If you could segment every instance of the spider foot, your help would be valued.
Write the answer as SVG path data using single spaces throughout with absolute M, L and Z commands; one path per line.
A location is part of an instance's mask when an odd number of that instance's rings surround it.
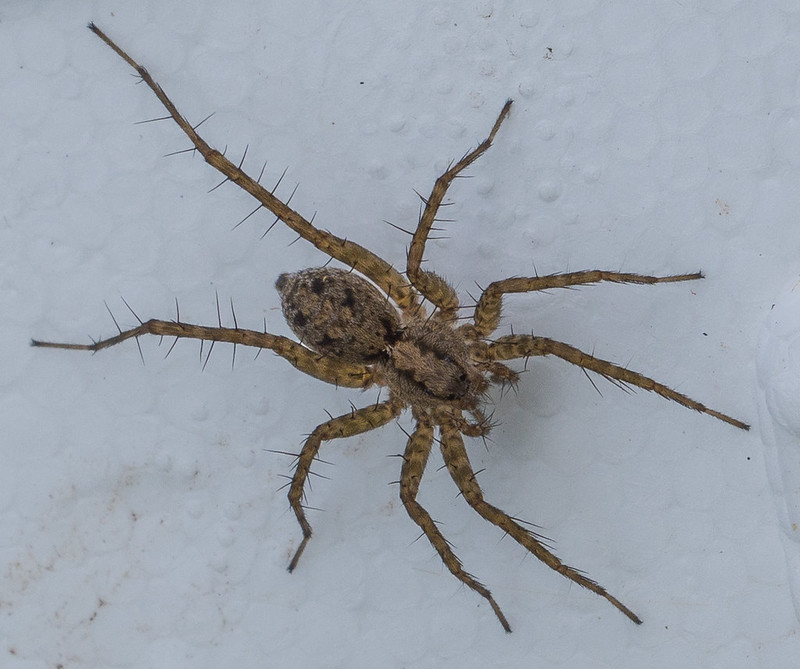
M 302 540 L 290 562 L 287 568 L 288 572 L 292 573 L 296 567 L 303 552 L 311 536 L 310 534 L 304 536 Z

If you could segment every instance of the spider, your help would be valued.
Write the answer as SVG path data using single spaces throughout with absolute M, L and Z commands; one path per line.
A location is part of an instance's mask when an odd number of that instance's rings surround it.
M 149 73 L 94 24 L 87 26 L 136 71 L 191 142 L 207 162 L 257 200 L 267 210 L 319 250 L 346 266 L 347 270 L 324 266 L 281 275 L 276 282 L 285 318 L 299 340 L 238 327 L 204 326 L 183 322 L 152 319 L 91 344 L 56 343 L 33 340 L 33 346 L 97 351 L 146 334 L 228 343 L 272 350 L 303 372 L 333 385 L 365 389 L 372 386 L 388 387 L 388 398 L 326 421 L 311 431 L 298 454 L 287 497 L 303 533 L 288 569 L 293 572 L 313 533 L 304 508 L 304 486 L 323 442 L 361 434 L 392 422 L 404 409 L 410 409 L 416 425 L 406 441 L 399 483 L 401 500 L 410 518 L 418 525 L 451 573 L 488 602 L 506 633 L 512 628 L 489 590 L 464 568 L 428 511 L 415 499 L 434 441 L 439 444 L 446 467 L 461 494 L 474 511 L 499 528 L 553 570 L 602 597 L 638 625 L 641 618 L 599 584 L 557 558 L 542 537 L 521 522 L 485 500 L 469 460 L 463 437 L 486 437 L 493 426 L 483 409 L 490 386 L 516 385 L 519 375 L 503 362 L 551 354 L 622 386 L 636 386 L 747 431 L 749 425 L 708 407 L 644 375 L 586 353 L 566 343 L 531 334 L 510 334 L 492 338 L 500 323 L 503 295 L 604 282 L 650 284 L 698 280 L 702 273 L 656 276 L 596 270 L 528 277 L 507 278 L 490 283 L 479 296 L 470 320 L 461 323 L 457 315 L 461 306 L 455 291 L 442 277 L 421 267 L 427 239 L 451 182 L 489 148 L 513 104 L 507 100 L 485 140 L 450 166 L 436 181 L 424 204 L 407 253 L 405 274 L 361 245 L 317 228 L 242 170 L 243 159 L 237 166 L 203 140 Z

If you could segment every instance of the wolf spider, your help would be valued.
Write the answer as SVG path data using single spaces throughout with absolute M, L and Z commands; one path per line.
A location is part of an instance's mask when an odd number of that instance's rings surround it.
M 505 631 L 511 632 L 509 624 L 489 590 L 465 569 L 427 510 L 417 502 L 417 493 L 434 440 L 439 444 L 446 467 L 464 499 L 484 519 L 497 526 L 545 564 L 572 581 L 601 596 L 638 625 L 640 618 L 599 584 L 558 559 L 546 545 L 543 537 L 485 500 L 465 448 L 463 437 L 486 437 L 493 425 L 481 409 L 490 386 L 516 383 L 519 375 L 502 361 L 552 355 L 597 374 L 618 385 L 639 387 L 745 430 L 749 425 L 704 405 L 644 375 L 586 353 L 565 343 L 527 333 L 491 337 L 500 324 L 503 295 L 602 282 L 653 284 L 702 279 L 701 272 L 661 277 L 596 270 L 540 276 L 508 278 L 492 282 L 481 293 L 469 322 L 459 323 L 460 302 L 453 288 L 439 275 L 421 268 L 426 242 L 451 182 L 489 148 L 513 104 L 508 99 L 485 140 L 453 164 L 437 179 L 424 205 L 407 253 L 405 275 L 359 244 L 318 229 L 241 169 L 205 142 L 146 71 L 92 23 L 88 27 L 135 70 L 157 98 L 204 159 L 259 202 L 257 209 L 265 208 L 319 250 L 346 266 L 348 270 L 322 267 L 281 275 L 276 283 L 287 322 L 300 341 L 238 327 L 208 326 L 154 319 L 89 345 L 32 341 L 34 346 L 95 351 L 147 334 L 221 342 L 272 350 L 303 372 L 334 385 L 365 389 L 374 385 L 388 387 L 388 398 L 324 422 L 311 432 L 298 455 L 287 497 L 302 530 L 302 539 L 287 569 L 294 570 L 313 532 L 304 509 L 304 488 L 312 465 L 323 442 L 360 434 L 387 424 L 409 407 L 416 424 L 406 443 L 400 477 L 400 497 L 409 516 L 419 526 L 453 576 L 487 600 Z M 429 314 L 422 301 L 433 305 Z

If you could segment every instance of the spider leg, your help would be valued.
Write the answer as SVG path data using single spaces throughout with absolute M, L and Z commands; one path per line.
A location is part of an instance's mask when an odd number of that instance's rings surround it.
M 480 157 L 490 146 L 504 119 L 508 116 L 512 103 L 511 99 L 507 100 L 487 138 L 473 150 L 465 155 L 458 161 L 450 166 L 436 181 L 428 199 L 424 200 L 425 206 L 412 239 L 407 256 L 407 277 L 419 292 L 439 309 L 440 316 L 448 320 L 454 320 L 459 303 L 455 291 L 443 278 L 433 272 L 420 269 L 423 258 L 425 245 L 439 209 L 451 183 L 462 171 Z
M 506 632 L 512 632 L 508 622 L 488 589 L 470 574 L 464 570 L 460 561 L 427 511 L 416 499 L 422 475 L 426 466 L 433 441 L 433 428 L 429 421 L 419 418 L 414 432 L 409 437 L 403 458 L 400 483 L 400 497 L 409 516 L 420 528 L 438 553 L 442 561 L 456 578 L 482 596 L 488 601 Z
M 370 386 L 374 381 L 371 369 L 367 366 L 341 362 L 332 358 L 323 356 L 285 337 L 263 332 L 237 328 L 203 326 L 180 322 L 151 319 L 132 329 L 121 331 L 118 335 L 86 344 L 60 343 L 31 340 L 31 346 L 78 350 L 96 351 L 113 346 L 129 339 L 148 334 L 181 338 L 198 339 L 202 341 L 224 342 L 271 350 L 305 373 L 326 382 L 340 386 L 363 388 Z
M 492 421 L 492 417 L 486 415 L 478 409 L 473 409 L 471 412 L 475 421 L 470 421 L 464 418 L 463 414 L 460 410 L 444 413 L 439 413 L 437 418 L 450 422 L 458 428 L 461 433 L 471 437 L 486 437 L 495 425 Z
M 565 343 L 540 336 L 526 335 L 508 335 L 488 344 L 486 351 L 490 358 L 496 360 L 506 360 L 534 356 L 554 355 L 586 370 L 592 371 L 621 386 L 630 385 L 654 392 L 665 398 L 676 402 L 690 409 L 707 414 L 741 429 L 749 430 L 749 425 L 739 420 L 712 409 L 646 376 L 615 364 L 595 357 Z
M 470 464 L 461 434 L 455 426 L 446 423 L 441 426 L 441 449 L 448 471 L 469 505 L 486 520 L 501 529 L 548 566 L 568 579 L 590 590 L 607 600 L 631 620 L 640 625 L 642 621 L 634 613 L 597 583 L 584 575 L 579 571 L 566 565 L 549 550 L 544 545 L 537 535 L 525 528 L 503 511 L 485 501 L 474 472 Z
M 700 272 L 688 274 L 659 277 L 629 273 L 623 273 L 598 270 L 581 271 L 533 277 L 515 277 L 493 282 L 482 293 L 475 308 L 473 336 L 482 337 L 488 336 L 497 329 L 500 320 L 503 294 L 520 293 L 602 282 L 645 284 L 667 283 L 700 279 L 704 277 Z M 468 324 L 464 329 L 472 329 Z
M 316 427 L 306 440 L 299 455 L 288 493 L 289 502 L 302 529 L 303 537 L 288 567 L 288 571 L 293 572 L 312 534 L 312 528 L 306 517 L 302 503 L 305 484 L 312 464 L 323 442 L 357 435 L 385 425 L 401 412 L 403 405 L 395 400 L 390 400 L 365 407 L 329 420 Z
M 279 199 L 220 152 L 209 145 L 179 111 L 174 104 L 145 68 L 140 65 L 94 24 L 90 23 L 88 27 L 138 73 L 141 78 L 153 92 L 175 122 L 189 139 L 197 151 L 203 156 L 204 160 L 241 188 L 249 193 L 290 228 L 321 251 L 362 273 L 379 286 L 403 309 L 410 309 L 417 305 L 417 294 L 400 273 L 388 263 L 367 249 L 356 243 L 336 236 L 318 228 Z

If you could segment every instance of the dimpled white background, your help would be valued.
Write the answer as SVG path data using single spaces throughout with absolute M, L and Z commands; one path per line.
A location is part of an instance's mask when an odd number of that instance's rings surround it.
M 427 258 L 465 294 L 495 278 L 597 267 L 665 274 L 703 269 L 703 282 L 651 287 L 600 286 L 509 298 L 504 327 L 556 337 L 654 376 L 701 401 L 750 421 L 757 421 L 754 357 L 758 331 L 778 291 L 796 274 L 800 249 L 798 166 L 800 151 L 800 13 L 793 2 L 409 2 L 314 1 L 7 2 L 0 7 L 0 370 L 0 666 L 17 668 L 142 667 L 792 667 L 799 648 L 786 570 L 757 428 L 747 434 L 643 392 L 628 395 L 599 380 L 600 396 L 578 369 L 556 360 L 533 360 L 516 394 L 495 395 L 497 427 L 487 450 L 478 440 L 468 446 L 488 499 L 541 526 L 563 559 L 597 579 L 645 619 L 637 628 L 604 601 L 546 568 L 468 510 L 434 454 L 420 493 L 468 568 L 491 588 L 515 630 L 506 636 L 486 603 L 451 577 L 400 505 L 395 485 L 405 436 L 396 425 L 324 448 L 309 500 L 315 535 L 294 575 L 284 569 L 301 535 L 281 489 L 292 460 L 268 450 L 295 450 L 314 425 L 377 396 L 335 389 L 301 375 L 282 360 L 239 348 L 232 371 L 229 348 L 218 346 L 203 372 L 196 342 L 180 342 L 167 360 L 157 340 L 141 340 L 145 366 L 133 342 L 95 355 L 29 348 L 30 336 L 71 341 L 115 333 L 104 299 L 124 327 L 134 323 L 120 295 L 143 317 L 172 318 L 177 296 L 184 321 L 215 323 L 214 296 L 234 301 L 240 325 L 288 335 L 273 284 L 279 273 L 325 262 L 324 256 L 280 226 L 260 240 L 271 218 L 261 214 L 230 230 L 255 205 L 230 184 L 208 195 L 220 177 L 195 155 L 163 156 L 188 144 L 170 122 L 133 125 L 164 113 L 127 66 L 84 27 L 92 19 L 146 66 L 193 122 L 215 112 L 202 129 L 208 141 L 238 157 L 249 144 L 246 168 L 274 181 L 288 165 L 282 196 L 300 184 L 292 205 L 319 224 L 402 265 L 407 237 L 381 221 L 413 227 L 419 200 L 445 166 L 485 136 L 507 96 L 516 102 L 492 149 L 452 188 L 446 239 L 429 244 Z

